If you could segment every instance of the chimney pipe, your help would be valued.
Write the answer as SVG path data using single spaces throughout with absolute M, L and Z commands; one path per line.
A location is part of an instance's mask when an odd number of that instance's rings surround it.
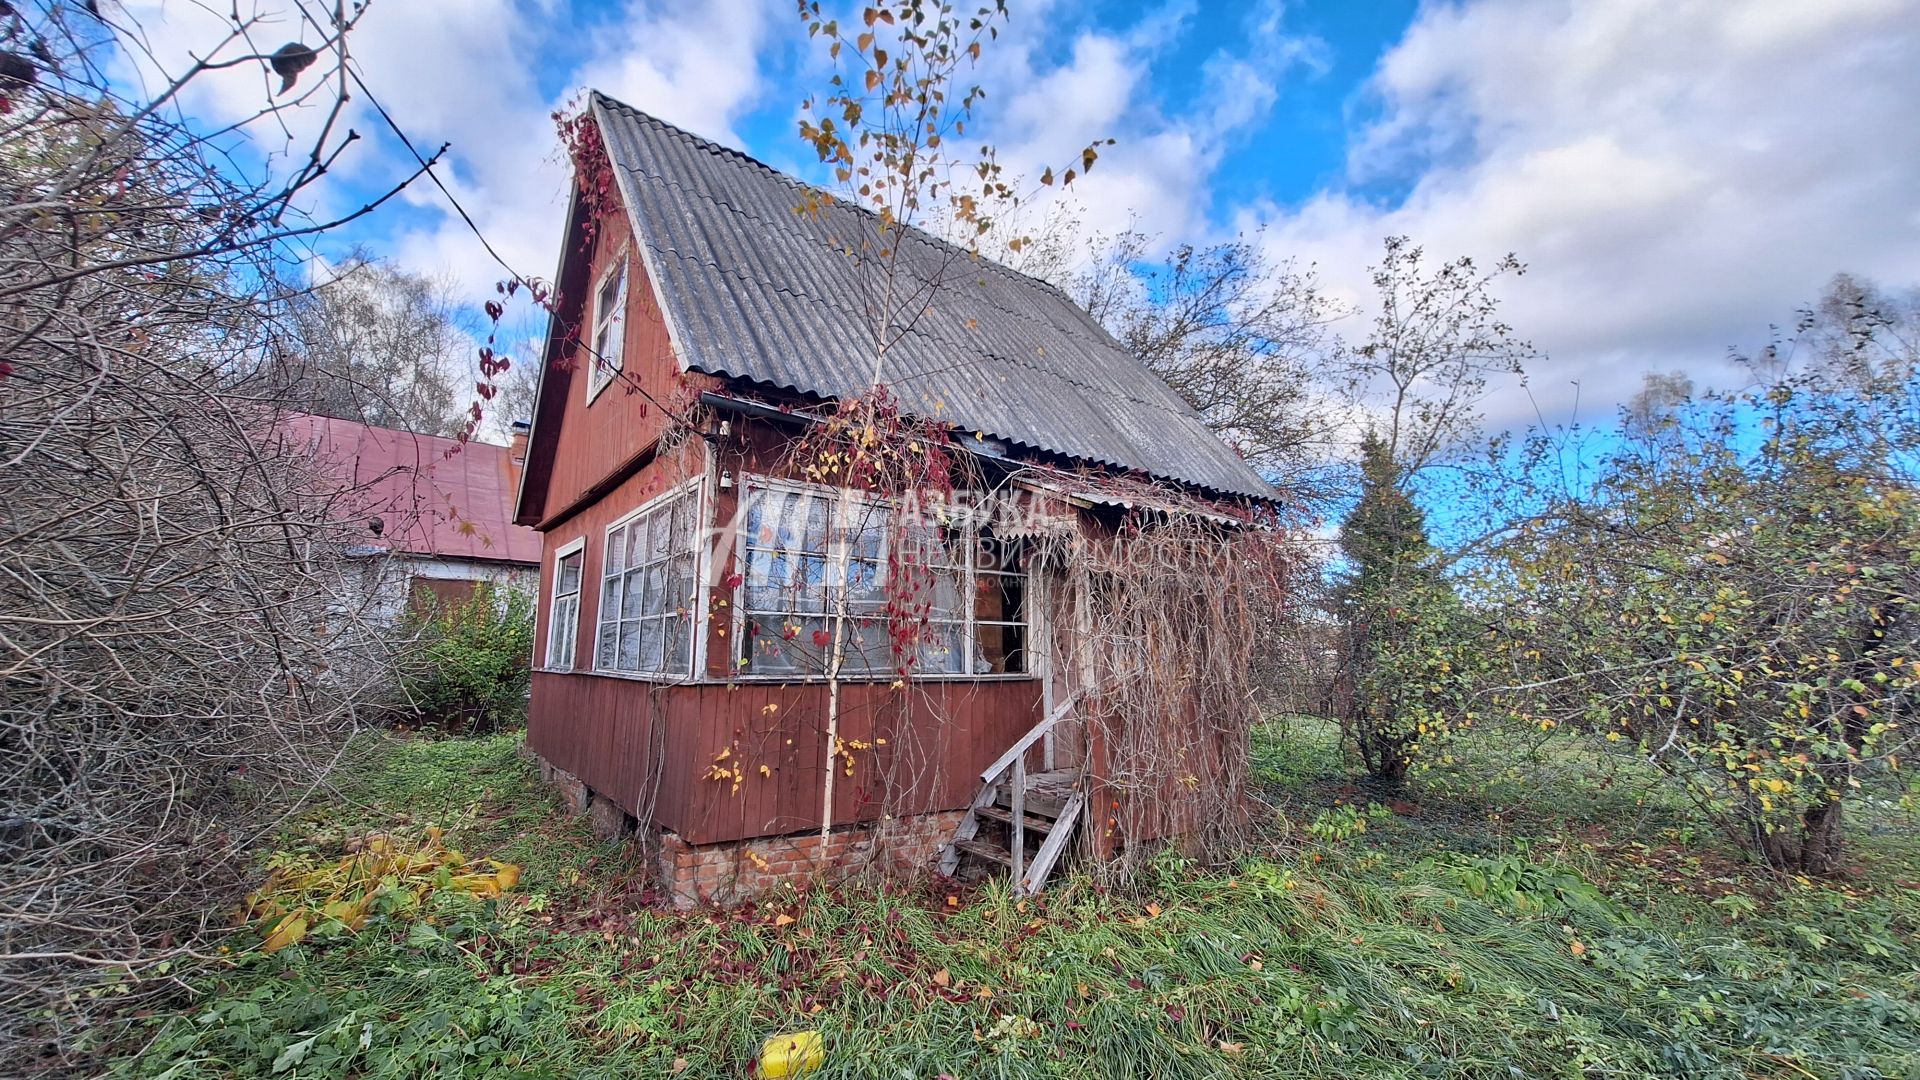
M 526 461 L 531 425 L 529 421 L 515 420 L 510 424 L 509 466 L 510 491 L 517 491 Z

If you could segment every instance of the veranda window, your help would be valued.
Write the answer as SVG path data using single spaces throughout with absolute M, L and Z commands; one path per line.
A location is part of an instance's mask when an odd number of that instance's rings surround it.
M 697 488 L 687 487 L 652 503 L 608 529 L 600 608 L 596 670 L 635 675 L 686 676 L 691 672 L 692 624 L 697 591 L 694 526 L 698 501 Z
M 832 657 L 834 616 L 844 608 L 846 637 L 842 674 L 851 677 L 892 677 L 911 647 L 914 674 L 932 676 L 1026 674 L 1026 577 L 1018 546 L 933 522 L 909 522 L 895 534 L 890 503 L 829 488 L 755 478 L 747 479 L 741 544 L 742 580 L 737 601 L 741 616 L 737 661 L 742 674 L 791 677 L 823 676 Z M 915 628 L 896 637 L 889 625 L 889 601 L 895 605 L 893 627 Z M 899 575 L 898 587 L 889 590 L 890 575 Z
M 546 655 L 546 666 L 551 669 L 571 670 L 574 665 L 584 553 L 584 544 L 561 554 L 556 559 L 549 615 L 549 633 Z

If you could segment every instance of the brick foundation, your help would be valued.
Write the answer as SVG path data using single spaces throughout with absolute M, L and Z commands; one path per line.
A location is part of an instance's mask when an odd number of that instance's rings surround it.
M 611 841 L 625 838 L 635 831 L 635 820 L 621 806 L 596 793 L 591 795 L 589 807 L 587 813 L 591 830 L 596 838 L 603 841 Z
M 589 812 L 592 795 L 591 790 L 578 778 L 556 767 L 543 758 L 539 760 L 542 779 L 556 789 L 565 810 L 571 815 L 578 816 Z
M 801 834 L 694 845 L 667 829 L 637 835 L 632 818 L 616 804 L 591 790 L 582 780 L 539 758 L 542 779 L 555 787 L 568 814 L 587 816 L 596 836 L 605 841 L 625 837 L 649 853 L 659 872 L 659 883 L 676 907 L 687 908 L 707 903 L 730 904 L 765 896 L 785 886 L 813 880 L 841 881 L 866 873 L 908 874 L 931 871 L 965 814 L 963 809 L 837 827 L 823 842 L 817 830 Z
M 707 903 L 729 904 L 767 895 L 785 885 L 816 879 L 840 881 L 866 873 L 912 874 L 931 870 L 966 812 L 948 811 L 835 828 L 823 842 L 818 832 L 692 846 L 672 832 L 661 832 L 658 859 L 661 883 L 678 908 Z

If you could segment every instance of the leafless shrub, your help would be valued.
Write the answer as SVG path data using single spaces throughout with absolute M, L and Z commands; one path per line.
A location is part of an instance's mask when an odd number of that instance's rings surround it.
M 1289 624 L 1299 550 L 1273 520 L 1226 520 L 1206 502 L 1158 485 L 1126 483 L 1127 512 L 1111 529 L 1061 531 L 1041 542 L 1038 558 L 1060 567 L 1061 607 L 1070 611 L 1074 633 L 1063 636 L 1060 669 L 1087 732 L 1085 755 L 1104 789 L 1091 791 L 1087 840 L 1102 874 L 1126 875 L 1165 838 L 1178 838 L 1193 852 L 1228 858 L 1241 847 L 1250 804 L 1247 791 L 1250 732 L 1262 713 L 1258 692 L 1262 655 L 1270 649 L 1276 624 Z
M 274 50 L 257 21 L 236 15 L 228 35 L 150 94 L 130 93 L 129 65 L 151 77 L 160 64 L 135 26 L 52 1 L 0 6 L 0 51 L 24 66 L 0 85 L 0 541 L 0 1036 L 8 1072 L 71 1067 L 110 1041 L 100 1003 L 135 1000 L 227 917 L 225 898 L 252 843 L 276 824 L 272 809 L 317 781 L 380 663 L 360 663 L 342 644 L 375 640 L 357 633 L 357 574 L 330 516 L 330 485 L 271 438 L 279 411 L 259 358 L 276 310 L 269 284 L 291 241 L 335 224 L 302 220 L 292 205 L 349 137 L 337 135 L 349 19 L 342 14 L 288 30 L 305 36 Z M 234 132 L 201 132 L 177 114 L 177 100 L 192 81 L 247 64 L 261 71 L 263 107 L 249 122 L 286 132 L 281 110 L 304 103 L 324 119 L 308 153 L 289 156 L 291 176 L 250 182 L 246 161 L 225 153 Z

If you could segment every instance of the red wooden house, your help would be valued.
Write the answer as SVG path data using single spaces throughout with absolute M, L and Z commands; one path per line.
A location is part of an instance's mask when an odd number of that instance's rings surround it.
M 612 203 L 576 194 L 569 216 L 517 519 L 543 535 L 538 638 L 527 742 L 576 805 L 611 833 L 639 828 L 681 901 L 746 896 L 793 875 L 886 861 L 953 868 L 968 854 L 1009 864 L 1033 888 L 1061 855 L 1101 778 L 1097 746 L 1075 723 L 1071 607 L 1026 538 L 1033 526 L 966 524 L 948 527 L 908 676 L 874 630 L 897 531 L 879 527 L 902 510 L 887 498 L 804 483 L 789 451 L 813 422 L 870 385 L 873 348 L 860 254 L 846 238 L 871 225 L 844 203 L 801 214 L 806 188 L 756 160 L 594 94 L 587 106 L 611 172 Z M 885 381 L 906 412 L 942 420 L 997 496 L 1053 522 L 1102 513 L 1103 498 L 1075 486 L 1088 471 L 1143 478 L 1238 509 L 1274 498 L 1274 490 L 1073 302 L 1053 287 L 913 232 L 902 260 L 931 300 L 888 351 Z M 827 630 L 852 628 L 839 678 L 825 679 Z

